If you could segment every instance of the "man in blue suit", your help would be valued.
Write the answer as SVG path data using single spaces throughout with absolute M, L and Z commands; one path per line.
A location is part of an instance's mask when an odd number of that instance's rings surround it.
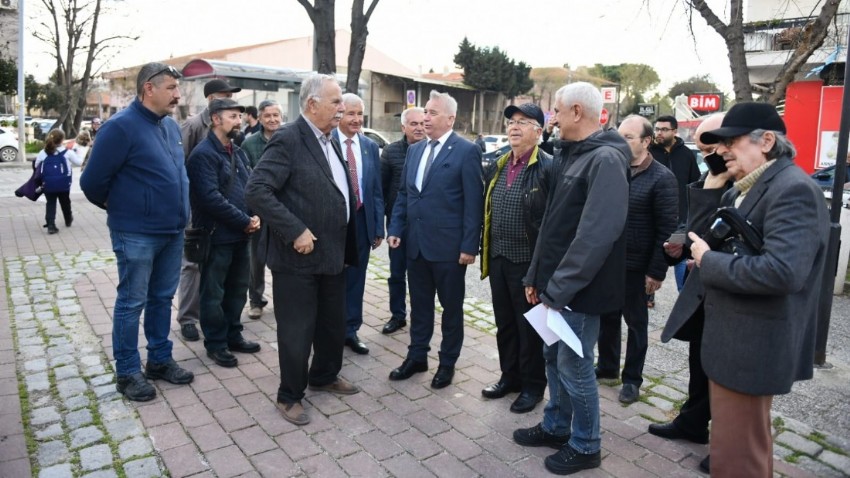
M 425 110 L 424 122 L 427 141 L 420 141 L 408 149 L 401 185 L 394 207 L 387 242 L 393 248 L 400 246 L 402 233 L 407 228 L 407 252 L 411 307 L 411 339 L 407 356 L 400 367 L 390 373 L 389 380 L 403 380 L 428 369 L 427 358 L 434 326 L 434 296 L 438 295 L 442 308 L 442 341 L 439 353 L 439 366 L 431 383 L 432 388 L 442 388 L 451 383 L 463 340 L 463 303 L 465 292 L 465 274 L 467 266 L 473 263 L 479 249 L 483 210 L 483 175 L 481 165 L 481 151 L 478 146 L 454 133 L 452 129 L 457 109 L 457 101 L 448 94 L 431 91 Z
M 363 322 L 363 298 L 370 250 L 378 247 L 382 242 L 384 235 L 383 221 L 384 205 L 381 187 L 381 176 L 380 155 L 378 145 L 360 133 L 363 122 L 364 103 L 360 97 L 352 93 L 347 93 L 342 96 L 345 111 L 337 129 L 332 133 L 341 145 L 347 164 L 347 169 L 356 198 L 356 212 L 354 217 L 357 233 L 356 247 L 359 265 L 346 268 L 346 334 L 345 345 L 357 354 L 368 354 L 369 350 L 356 334 Z

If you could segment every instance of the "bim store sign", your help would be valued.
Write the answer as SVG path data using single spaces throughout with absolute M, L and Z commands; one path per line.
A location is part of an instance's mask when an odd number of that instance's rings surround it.
M 703 112 L 716 112 L 721 110 L 722 104 L 722 96 L 719 94 L 715 94 L 694 94 L 688 96 L 688 104 L 693 110 Z

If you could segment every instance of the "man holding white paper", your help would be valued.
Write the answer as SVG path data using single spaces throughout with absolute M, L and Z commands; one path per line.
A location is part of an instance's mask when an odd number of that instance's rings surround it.
M 602 107 L 601 93 L 592 85 L 580 81 L 563 87 L 556 93 L 555 112 L 562 140 L 566 140 L 561 151 L 560 168 L 541 228 L 529 270 L 524 280 L 528 302 L 534 304 L 542 302 L 546 307 L 558 312 L 580 340 L 582 353 L 578 354 L 561 340 L 544 347 L 550 399 L 545 408 L 542 422 L 532 428 L 515 430 L 513 437 L 517 443 L 526 446 L 547 446 L 558 449 L 557 453 L 546 458 L 544 464 L 550 472 L 564 475 L 600 466 L 599 396 L 594 371 L 594 347 L 598 338 L 600 315 L 621 308 L 624 302 L 625 266 L 625 228 L 628 205 L 630 148 L 616 131 L 601 131 L 599 120 Z

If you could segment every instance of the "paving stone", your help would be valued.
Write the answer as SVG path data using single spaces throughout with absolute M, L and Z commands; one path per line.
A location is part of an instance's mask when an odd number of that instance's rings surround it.
M 89 382 L 95 387 L 109 384 L 113 384 L 115 382 L 115 378 L 114 374 L 106 374 L 90 378 Z
M 681 401 L 687 399 L 687 393 L 683 393 L 664 384 L 658 384 L 651 388 L 651 392 L 669 399 L 672 401 Z
M 110 469 L 100 470 L 82 476 L 82 478 L 117 478 L 118 476 L 114 469 Z
M 97 442 L 103 438 L 103 434 L 96 426 L 89 426 L 84 428 L 78 429 L 71 432 L 71 448 L 75 449 Z
M 106 466 L 113 462 L 112 454 L 109 446 L 104 444 L 82 449 L 79 451 L 81 468 L 85 471 L 97 470 Z
M 51 367 L 55 367 L 67 364 L 74 363 L 74 356 L 70 354 L 67 354 L 49 358 Z
M 31 419 L 30 423 L 33 425 L 43 425 L 60 421 L 61 417 L 54 406 L 50 406 L 36 409 L 31 412 Z
M 57 383 L 57 389 L 60 397 L 64 398 L 78 395 L 86 391 L 89 388 L 84 380 L 80 378 L 71 378 Z
M 64 403 L 66 410 L 75 410 L 88 407 L 90 405 L 90 401 L 88 397 L 84 395 L 77 395 L 65 399 L 63 403 Z
M 846 478 L 847 475 L 841 471 L 836 470 L 829 466 L 823 463 L 821 463 L 807 456 L 802 456 L 798 458 L 797 465 L 799 467 L 809 471 L 819 478 Z
M 672 412 L 675 408 L 675 404 L 672 402 L 660 397 L 654 396 L 647 396 L 646 399 L 649 403 L 655 407 L 660 409 L 666 412 Z
M 54 368 L 53 370 L 55 378 L 58 381 L 66 380 L 66 379 L 79 377 L 79 370 L 76 364 L 71 364 L 60 367 Z
M 850 457 L 843 455 L 838 454 L 833 452 L 829 450 L 824 450 L 818 457 L 819 460 L 829 465 L 838 470 L 844 470 L 850 472 Z
M 74 430 L 86 425 L 90 424 L 92 421 L 92 416 L 90 410 L 86 409 L 81 409 L 70 413 L 65 416 L 65 422 L 70 430 Z
M 46 468 L 42 468 L 39 473 L 38 478 L 71 478 L 74 476 L 72 472 L 72 468 L 70 464 L 59 464 L 61 465 L 56 465 Z
M 65 434 L 60 423 L 55 423 L 41 430 L 36 430 L 34 434 L 37 440 L 41 441 L 58 436 Z
M 105 423 L 107 431 L 113 440 L 122 441 L 131 437 L 141 435 L 143 432 L 138 421 L 134 418 L 126 418 Z
M 28 392 L 42 391 L 46 391 L 50 389 L 50 383 L 47 372 L 42 372 L 29 375 L 25 376 L 25 380 Z
M 775 440 L 777 442 L 783 444 L 787 447 L 813 457 L 822 451 L 823 447 L 817 443 L 794 433 L 787 431 L 777 436 Z
M 70 457 L 67 447 L 63 441 L 56 440 L 40 444 L 38 448 L 38 463 L 40 467 L 48 467 L 68 460 Z
M 89 355 L 87 356 L 81 357 L 80 362 L 83 365 L 88 367 L 102 364 L 101 363 L 101 357 L 98 355 Z
M 128 462 L 123 465 L 126 478 L 157 478 L 164 475 L 163 471 L 160 468 L 159 464 L 155 458 L 150 457 L 142 459 Z
M 115 384 L 101 385 L 103 386 L 94 387 L 93 392 L 99 401 L 108 401 L 113 400 L 121 395 L 117 392 Z
M 101 418 L 105 422 L 125 418 L 131 415 L 131 411 L 122 400 L 116 400 L 103 403 L 100 404 L 98 408 Z
M 119 455 L 122 460 L 127 460 L 133 457 L 149 455 L 153 451 L 149 440 L 145 437 L 134 437 L 119 444 Z

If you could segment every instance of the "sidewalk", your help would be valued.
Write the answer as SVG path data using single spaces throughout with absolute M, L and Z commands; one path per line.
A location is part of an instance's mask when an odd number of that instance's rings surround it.
M 260 354 L 240 354 L 237 369 L 219 368 L 205 355 L 202 342 L 183 342 L 173 322 L 174 358 L 197 375 L 191 386 L 175 386 L 157 380 L 158 398 L 147 403 L 131 403 L 115 392 L 111 346 L 111 319 L 117 273 L 103 213 L 74 194 L 75 225 L 49 237 L 42 230 L 44 203 L 0 197 L 0 438 L 0 477 L 132 477 L 333 476 L 468 477 L 549 476 L 542 459 L 555 451 L 514 445 L 510 435 L 515 428 L 532 426 L 540 420 L 543 405 L 525 416 L 508 413 L 511 398 L 493 401 L 481 399 L 480 389 L 498 379 L 498 360 L 491 309 L 486 298 L 466 300 L 466 337 L 453 384 L 439 391 L 428 386 L 437 364 L 440 328 L 435 328 L 429 371 L 402 382 L 390 382 L 386 377 L 404 358 L 408 341 L 407 329 L 389 337 L 379 332 L 388 317 L 386 285 L 387 265 L 381 254 L 373 256 L 364 299 L 364 325 L 360 333 L 371 354 L 359 357 L 346 348 L 342 375 L 362 387 L 362 393 L 344 397 L 308 391 L 304 403 L 313 422 L 298 428 L 282 419 L 273 404 L 279 381 L 275 320 L 271 306 L 257 322 L 243 316 L 246 338 L 263 344 Z M 676 293 L 666 290 L 651 316 L 651 343 L 641 401 L 626 407 L 617 402 L 618 386 L 600 385 L 603 467 L 575 476 L 704 476 L 697 467 L 708 446 L 663 440 L 646 433 L 648 423 L 668 420 L 687 390 L 686 347 L 678 343 L 660 344 L 657 338 Z M 777 401 L 775 426 L 775 470 L 779 476 L 849 476 L 850 436 L 846 355 L 838 355 L 835 369 L 816 372 L 816 378 Z M 835 308 L 847 307 L 847 299 L 836 298 Z

